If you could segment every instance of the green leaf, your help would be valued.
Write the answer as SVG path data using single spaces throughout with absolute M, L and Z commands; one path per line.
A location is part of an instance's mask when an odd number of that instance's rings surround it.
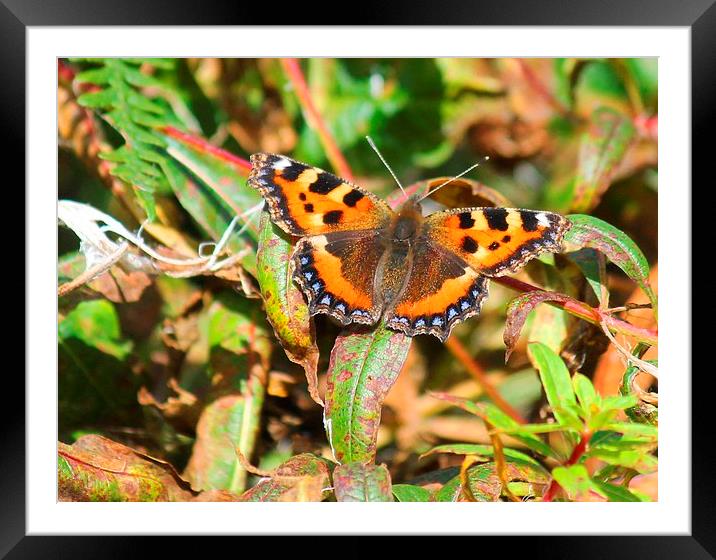
M 309 453 L 304 453 L 290 458 L 277 468 L 269 477 L 263 478 L 253 487 L 242 494 L 239 500 L 250 502 L 279 502 L 283 501 L 292 502 L 320 501 L 328 496 L 330 484 L 330 463 L 324 459 Z
M 90 434 L 81 437 L 71 446 L 58 441 L 58 496 L 63 501 L 124 502 L 150 502 L 189 501 L 193 496 L 190 489 L 169 464 L 141 453 L 123 445 L 98 435 Z
M 530 360 L 539 373 L 547 399 L 553 411 L 555 418 L 559 423 L 579 430 L 580 426 L 575 424 L 573 415 L 568 412 L 570 408 L 576 408 L 577 404 L 569 372 L 561 358 L 553 351 L 542 343 L 532 343 L 527 346 Z
M 190 174 L 174 161 L 167 161 L 163 168 L 170 185 L 180 204 L 194 219 L 209 236 L 211 240 L 218 242 L 223 236 L 234 217 L 233 210 L 201 183 L 195 182 Z M 233 255 L 243 250 L 247 255 L 239 262 L 250 273 L 256 273 L 256 257 L 253 250 L 254 246 L 250 236 L 250 231 L 238 236 L 239 227 L 236 227 L 227 242 L 226 247 Z
M 467 472 L 467 479 L 470 486 L 470 490 L 476 501 L 483 502 L 493 502 L 498 501 L 502 491 L 502 485 L 495 472 L 495 467 L 493 462 L 488 464 L 478 465 L 470 467 Z M 434 494 L 433 501 L 440 502 L 449 502 L 466 501 L 467 499 L 464 493 L 461 475 L 458 475 L 449 481 L 438 491 Z
M 523 426 L 491 403 L 476 403 L 464 398 L 457 397 L 443 393 L 431 393 L 431 396 L 450 403 L 464 410 L 481 418 L 503 432 L 513 434 L 515 438 L 522 442 L 531 449 L 547 457 L 556 457 L 557 453 L 553 450 L 538 437 L 532 434 L 529 429 L 524 430 L 520 433 Z M 557 431 L 553 427 L 549 427 L 543 431 Z M 552 426 L 554 425 L 540 424 L 539 427 Z M 561 426 L 559 430 L 565 430 Z
M 642 501 L 639 497 L 630 491 L 625 487 L 595 480 L 592 480 L 595 487 L 599 489 L 600 493 L 607 497 L 608 501 L 613 502 L 638 502 Z
M 632 469 L 642 474 L 656 472 L 658 468 L 658 459 L 645 450 L 641 449 L 621 449 L 606 443 L 589 449 L 588 456 L 601 460 L 608 464 Z
M 655 426 L 658 425 L 658 407 L 653 404 L 642 401 L 638 396 L 632 394 L 633 388 L 632 384 L 636 377 L 641 371 L 639 367 L 635 366 L 629 366 L 625 371 L 620 389 L 620 393 L 624 396 L 632 396 L 636 399 L 634 405 L 625 409 L 627 416 L 634 422 L 650 424 Z M 646 360 L 653 365 L 658 365 L 658 360 Z
M 421 458 L 438 453 L 445 453 L 476 456 L 481 459 L 487 461 L 487 457 L 494 457 L 494 447 L 490 445 L 478 444 L 455 443 L 453 444 L 446 444 L 437 446 L 422 454 Z M 541 464 L 537 461 L 528 455 L 519 451 L 508 448 L 504 448 L 503 453 L 506 458 L 531 464 L 536 467 L 541 468 Z
M 577 251 L 566 254 L 565 256 L 579 267 L 588 283 L 592 288 L 602 308 L 608 307 L 609 299 L 609 295 L 605 265 L 603 255 L 594 249 L 588 248 L 584 248 Z
M 325 423 L 336 461 L 343 463 L 358 462 L 373 462 L 376 451 L 376 443 L 383 401 L 401 370 L 410 346 L 411 338 L 388 329 L 383 324 L 368 332 L 345 332 L 337 338 L 330 357 L 325 400 Z
M 422 487 L 409 484 L 397 484 L 392 486 L 392 491 L 395 498 L 398 502 L 430 502 L 431 492 Z
M 104 109 L 111 108 L 117 101 L 118 97 L 115 91 L 111 90 L 105 90 L 97 92 L 90 92 L 80 95 L 77 100 L 78 104 L 84 107 L 93 109 L 98 108 Z
M 249 216 L 242 216 L 244 213 L 262 203 L 262 198 L 257 190 L 249 186 L 245 178 L 248 173 L 249 169 L 239 164 L 239 159 L 227 152 L 213 146 L 203 139 L 186 134 L 173 133 L 162 135 L 171 156 L 180 163 L 212 191 L 212 195 L 223 203 L 226 208 L 230 209 L 232 215 L 242 215 L 241 223 L 248 222 L 247 231 L 253 239 L 258 239 L 258 222 L 253 214 Z
M 611 430 L 623 434 L 627 436 L 644 438 L 646 440 L 656 442 L 658 438 L 658 428 L 652 425 L 632 423 L 613 422 L 608 424 L 603 428 L 606 430 Z
M 245 488 L 247 473 L 240 463 L 236 451 L 241 448 L 253 449 L 253 441 L 256 435 L 256 423 L 252 420 L 244 395 L 227 395 L 216 400 L 204 408 L 197 426 L 197 436 L 189 463 L 184 475 L 191 483 L 194 490 L 208 490 L 217 489 L 228 490 L 235 493 L 241 493 Z
M 598 203 L 601 197 L 610 185 L 612 177 L 635 135 L 635 128 L 627 117 L 609 108 L 603 107 L 593 113 L 588 129 L 582 137 L 579 154 L 578 173 L 574 188 L 575 192 L 572 204 L 572 211 L 579 212 L 586 212 L 592 210 Z
M 507 308 L 505 326 L 503 334 L 503 340 L 506 346 L 505 361 L 507 362 L 512 353 L 527 319 L 529 315 L 540 303 L 547 302 L 572 303 L 578 306 L 586 305 L 564 294 L 552 291 L 540 290 L 535 290 L 520 295 L 514 298 L 509 304 Z
M 586 418 L 590 418 L 594 414 L 600 409 L 601 399 L 597 394 L 591 381 L 585 376 L 579 373 L 575 373 L 572 379 L 574 390 Z
M 334 470 L 333 477 L 333 485 L 337 501 L 342 502 L 389 502 L 393 501 L 390 475 L 385 465 L 366 464 L 355 462 L 338 465 Z
M 575 214 L 567 216 L 573 225 L 565 234 L 564 241 L 569 251 L 585 247 L 589 247 L 599 250 L 642 288 L 652 304 L 655 316 L 657 315 L 657 299 L 648 281 L 650 271 L 648 262 L 640 249 L 624 232 L 602 220 L 586 215 Z
M 143 75 L 138 68 L 146 63 L 162 69 L 174 69 L 175 60 L 105 58 L 101 59 L 72 59 L 79 64 L 99 66 L 81 71 L 77 76 L 78 83 L 91 83 L 102 89 L 82 94 L 78 99 L 79 104 L 98 112 L 101 117 L 119 133 L 125 143 L 114 149 L 106 150 L 99 154 L 101 158 L 121 164 L 108 167 L 111 174 L 134 187 L 140 202 L 150 220 L 156 218 L 154 196 L 156 192 L 169 192 L 169 184 L 163 172 L 166 156 L 161 152 L 166 144 L 155 129 L 170 125 L 180 126 L 180 122 L 169 105 L 162 99 L 151 99 L 137 88 L 151 86 L 160 96 L 167 93 L 167 86 L 154 76 Z
M 503 484 L 496 472 L 495 462 L 471 466 L 467 471 L 467 478 L 472 496 L 478 501 L 498 501 L 503 492 Z M 505 474 L 508 482 L 515 481 L 520 481 L 528 484 L 525 494 L 541 495 L 548 485 L 550 478 L 549 474 L 543 467 L 528 463 L 517 461 L 507 461 Z M 462 486 L 461 476 L 458 475 L 444 485 L 434 496 L 434 501 L 466 501 L 467 497 Z
M 565 467 L 561 466 L 557 467 L 552 471 L 552 475 L 571 500 L 584 500 L 590 491 L 594 491 L 601 495 L 605 495 L 600 487 L 593 482 L 585 466 L 580 464 Z
M 291 257 L 293 250 L 293 246 L 287 235 L 270 221 L 268 213 L 264 212 L 261 220 L 257 261 L 257 276 L 268 320 L 272 327 L 288 358 L 303 367 L 307 378 L 309 392 L 316 403 L 323 404 L 318 391 L 317 369 L 319 354 L 309 309 L 301 291 L 293 281 Z
M 87 345 L 95 348 L 120 360 L 125 360 L 132 348 L 132 343 L 121 339 L 119 318 L 113 304 L 105 300 L 95 300 L 79 303 L 60 323 L 58 327 L 59 340 L 63 342 L 71 338 L 77 338 Z

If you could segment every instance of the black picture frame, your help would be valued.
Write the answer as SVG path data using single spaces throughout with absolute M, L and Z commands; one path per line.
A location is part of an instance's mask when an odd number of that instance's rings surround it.
M 692 130 L 692 181 L 710 185 L 714 179 L 706 180 L 713 155 L 705 134 L 713 128 L 716 109 L 716 65 L 712 63 L 716 47 L 716 0 L 518 0 L 479 2 L 449 0 L 421 5 L 403 0 L 391 2 L 362 1 L 348 23 L 333 6 L 286 4 L 266 17 L 265 12 L 240 3 L 139 0 L 102 1 L 98 0 L 0 0 L 0 109 L 6 142 L 3 156 L 21 175 L 14 185 L 24 184 L 24 172 L 25 126 L 26 27 L 31 26 L 95 25 L 204 25 L 315 24 L 387 25 L 528 25 L 609 26 L 686 26 L 691 28 Z M 697 390 L 692 393 L 692 532 L 690 536 L 587 536 L 599 527 L 585 527 L 585 536 L 553 537 L 520 537 L 507 548 L 526 554 L 548 554 L 550 558 L 672 558 L 695 559 L 716 557 L 716 534 L 713 517 L 716 485 L 712 472 L 715 455 L 706 419 L 713 393 L 708 388 L 713 376 L 708 368 L 691 379 Z M 5 412 L 0 423 L 0 557 L 13 558 L 120 558 L 146 551 L 146 537 L 25 536 L 25 382 L 15 368 L 7 368 L 3 383 Z M 165 555 L 174 554 L 171 549 L 186 548 L 186 540 L 173 538 L 161 543 Z M 215 544 L 202 544 L 202 554 L 209 554 Z M 691 363 L 685 362 L 683 376 L 691 374 Z M 691 280 L 691 270 L 684 271 L 685 287 Z M 271 545 L 273 553 L 277 552 L 275 540 Z M 360 550 L 348 544 L 347 550 Z M 317 551 L 315 543 L 308 548 Z

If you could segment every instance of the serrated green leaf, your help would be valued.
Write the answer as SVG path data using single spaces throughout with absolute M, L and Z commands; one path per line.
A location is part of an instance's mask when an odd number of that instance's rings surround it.
M 91 83 L 97 85 L 106 85 L 109 81 L 112 75 L 112 70 L 108 67 L 103 67 L 101 68 L 95 68 L 83 71 L 76 74 L 74 80 L 77 83 Z
M 116 103 L 118 96 L 114 90 L 103 90 L 101 91 L 84 93 L 77 98 L 77 103 L 84 107 L 95 109 L 104 109 L 112 107 Z

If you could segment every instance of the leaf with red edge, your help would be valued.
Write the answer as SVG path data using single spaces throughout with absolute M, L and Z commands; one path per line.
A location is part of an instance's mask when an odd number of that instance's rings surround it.
M 260 502 L 296 501 L 304 502 L 311 501 L 320 501 L 328 496 L 330 484 L 330 463 L 324 459 L 309 453 L 304 453 L 291 458 L 278 467 L 270 476 L 262 479 L 252 488 L 243 493 L 240 497 L 241 501 Z
M 574 198 L 570 209 L 577 212 L 584 212 L 589 211 L 597 205 L 602 195 L 609 187 L 613 176 L 627 149 L 630 145 L 635 136 L 635 129 L 630 120 L 626 116 L 606 107 L 602 107 L 593 113 L 588 129 L 582 137 L 579 154 L 578 173 L 574 188 Z
M 503 334 L 503 339 L 506 346 L 505 362 L 507 362 L 519 338 L 520 334 L 529 314 L 539 304 L 545 302 L 557 302 L 565 304 L 569 304 L 575 307 L 583 308 L 585 313 L 592 314 L 591 308 L 575 299 L 560 293 L 549 291 L 537 290 L 525 293 L 513 299 L 507 307 L 505 326 Z
M 634 241 L 622 231 L 608 223 L 592 216 L 576 214 L 567 216 L 572 224 L 571 228 L 566 232 L 564 239 L 565 250 L 572 251 L 586 247 L 598 250 L 640 286 L 651 302 L 656 317 L 657 313 L 657 298 L 649 282 L 650 267 L 646 258 Z
M 186 501 L 193 498 L 189 484 L 180 477 L 170 464 L 141 453 L 121 444 L 95 434 L 89 434 L 80 438 L 72 446 L 58 442 L 58 500 L 64 501 Z
M 333 484 L 337 502 L 388 502 L 393 501 L 390 475 L 385 465 L 365 464 L 353 462 L 336 466 L 333 475 Z
M 387 329 L 383 324 L 369 331 L 364 330 L 344 332 L 337 338 L 331 354 L 327 378 L 324 421 L 336 460 L 341 463 L 354 462 L 371 463 L 375 458 L 377 437 L 383 401 L 401 370 L 410 346 L 411 338 Z
M 318 392 L 317 369 L 319 353 L 315 340 L 315 334 L 308 306 L 300 289 L 293 281 L 291 255 L 294 248 L 288 237 L 284 234 L 270 221 L 268 214 L 264 212 L 260 226 L 259 245 L 257 256 L 257 277 L 264 302 L 267 318 L 289 359 L 303 367 L 307 378 L 309 392 L 314 401 L 323 406 L 323 402 Z

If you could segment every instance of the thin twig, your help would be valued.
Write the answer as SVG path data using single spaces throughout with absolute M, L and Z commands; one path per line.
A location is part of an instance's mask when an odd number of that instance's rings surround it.
M 483 389 L 496 406 L 520 424 L 526 424 L 527 422 L 500 394 L 487 377 L 484 371 L 474 359 L 470 355 L 468 351 L 456 337 L 454 336 L 448 338 L 445 344 L 448 349 L 460 362 Z
M 110 268 L 121 259 L 129 247 L 128 243 L 124 242 L 118 246 L 117 250 L 108 256 L 103 260 L 90 267 L 74 279 L 63 284 L 58 287 L 58 297 L 61 297 L 87 283 L 91 281 L 96 277 Z
M 649 374 L 658 379 L 658 368 L 655 366 L 635 356 L 628 350 L 619 344 L 619 343 L 604 323 L 602 323 L 601 326 L 602 330 L 612 343 L 618 352 L 624 359 L 627 364 L 632 364 L 644 372 Z

